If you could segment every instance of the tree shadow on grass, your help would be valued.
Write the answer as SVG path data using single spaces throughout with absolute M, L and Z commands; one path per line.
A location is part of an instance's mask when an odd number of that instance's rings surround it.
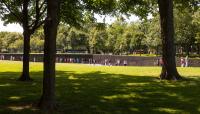
M 58 80 L 60 80 L 57 88 L 58 88 L 59 101 L 64 105 L 63 111 L 74 114 L 88 113 L 115 114 L 132 114 L 139 113 L 150 114 L 179 113 L 194 113 L 192 114 L 200 113 L 199 95 L 200 91 L 199 87 L 200 85 L 200 78 L 196 79 L 188 79 L 190 80 L 176 82 L 172 81 L 160 81 L 154 77 L 148 76 L 135 76 L 111 74 L 106 73 L 102 72 L 91 72 L 83 74 L 71 73 L 64 73 L 58 74 Z
M 187 113 L 196 114 L 200 113 L 200 106 L 199 102 L 200 92 L 200 78 L 198 77 L 191 78 L 185 81 L 180 81 L 176 82 L 172 81 L 161 81 L 151 76 L 134 76 L 118 74 L 111 74 L 104 72 L 98 72 L 81 73 L 66 71 L 57 71 L 56 86 L 56 92 L 57 100 L 60 105 L 58 113 L 65 114 L 133 114 L 159 114 L 182 113 Z M 27 82 L 27 83 L 16 81 L 17 77 L 15 76 L 19 76 L 20 72 L 0 72 L 0 113 L 5 114 L 38 114 L 42 112 L 31 105 L 37 103 L 41 95 L 42 87 L 42 72 L 31 72 L 31 75 L 34 80 L 33 82 Z
M 32 105 L 35 105 L 41 95 L 41 89 L 42 77 L 41 76 L 42 72 L 32 72 L 30 73 L 34 80 L 35 81 L 29 82 L 25 82 L 17 81 L 21 73 L 22 72 L 0 72 L 0 114 L 35 114 L 39 113 L 39 110 Z

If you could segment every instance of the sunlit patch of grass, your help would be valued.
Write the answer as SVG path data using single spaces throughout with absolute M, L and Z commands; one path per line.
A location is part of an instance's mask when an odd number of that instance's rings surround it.
M 137 112 L 138 112 L 140 111 L 136 108 L 130 108 L 130 111 Z
M 12 96 L 10 97 L 9 98 L 9 99 L 14 100 L 20 100 L 22 98 L 19 96 Z
M 130 93 L 132 94 L 121 94 L 109 96 L 103 96 L 102 95 L 103 99 L 107 100 L 111 100 L 122 99 L 131 99 L 132 97 L 132 99 L 136 98 L 145 99 L 145 97 L 141 96 L 140 95 L 135 93 Z
M 198 110 L 199 113 L 200 111 L 200 105 L 197 110 Z
M 160 107 L 162 108 L 158 108 L 154 110 L 162 112 L 164 113 L 177 114 L 189 114 L 191 113 L 180 111 L 182 110 L 179 110 L 171 108 L 164 108 Z
M 73 80 L 79 79 L 77 78 L 72 75 L 68 77 L 68 79 Z
M 6 108 L 13 110 L 14 111 L 19 111 L 27 109 L 30 109 L 33 107 L 30 105 L 26 105 L 24 106 L 10 106 Z M 32 109 L 33 110 L 38 110 L 36 109 Z
M 11 84 L 7 83 L 5 84 L 0 84 L 1 87 L 11 86 Z

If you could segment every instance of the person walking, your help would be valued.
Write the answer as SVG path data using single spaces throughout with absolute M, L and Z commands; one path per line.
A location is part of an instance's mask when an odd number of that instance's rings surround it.
M 161 57 L 160 59 L 159 57 L 159 62 L 158 62 L 160 66 L 163 66 L 164 64 L 163 57 Z
M 185 65 L 185 61 L 183 57 L 181 57 L 181 62 L 180 60 L 181 64 L 181 67 L 184 67 Z
M 127 60 L 123 60 L 125 61 L 123 62 L 124 66 L 127 66 Z
M 188 56 L 186 56 L 185 59 L 185 67 L 188 67 Z

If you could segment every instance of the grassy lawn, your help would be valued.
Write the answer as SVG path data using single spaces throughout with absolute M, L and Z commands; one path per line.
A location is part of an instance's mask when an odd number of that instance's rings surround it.
M 161 55 L 151 54 L 131 54 L 128 56 L 136 56 L 149 57 L 154 57 L 159 56 Z
M 56 87 L 56 92 L 57 100 L 59 105 L 57 114 L 200 114 L 200 68 L 178 68 L 180 74 L 188 80 L 180 81 L 161 81 L 157 79 L 161 69 L 158 67 L 122 67 L 96 66 L 72 64 L 57 64 Z M 22 63 L 18 62 L 0 61 L 0 114 L 42 114 L 42 112 L 34 107 L 40 99 L 42 88 L 42 63 L 31 63 L 31 77 L 35 80 L 32 82 L 22 82 L 16 81 L 20 74 Z

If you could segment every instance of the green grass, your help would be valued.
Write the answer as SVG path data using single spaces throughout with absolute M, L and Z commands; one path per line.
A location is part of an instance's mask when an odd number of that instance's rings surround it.
M 136 56 L 149 57 L 154 57 L 159 56 L 161 55 L 151 54 L 131 54 L 128 56 Z
M 59 105 L 57 114 L 200 114 L 200 68 L 178 68 L 180 74 L 188 80 L 180 81 L 161 81 L 157 79 L 161 69 L 158 67 L 122 67 L 96 66 L 72 64 L 57 64 L 56 87 L 56 97 Z M 42 88 L 42 63 L 31 63 L 31 77 L 35 80 L 32 82 L 22 82 L 16 81 L 20 74 L 22 67 L 22 63 L 18 62 L 0 61 L 0 114 L 42 114 L 43 112 L 34 107 L 40 99 Z

